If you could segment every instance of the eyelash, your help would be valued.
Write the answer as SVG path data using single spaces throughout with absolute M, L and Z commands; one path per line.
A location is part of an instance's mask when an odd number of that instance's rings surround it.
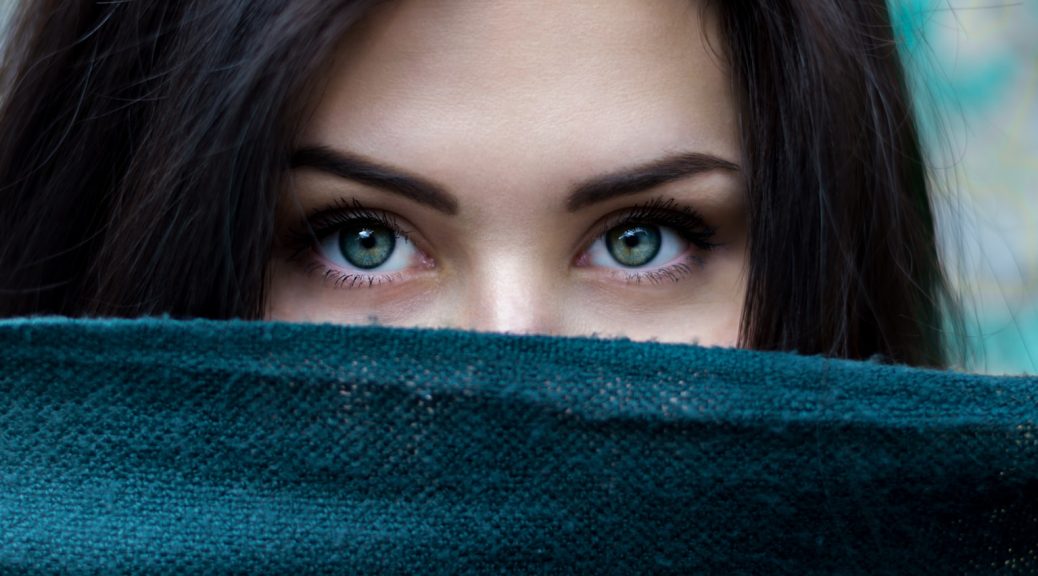
M 306 273 L 311 274 L 321 272 L 324 279 L 332 281 L 334 288 L 372 287 L 390 283 L 399 278 L 399 273 L 370 274 L 347 272 L 330 267 L 313 254 L 317 249 L 322 238 L 347 224 L 370 223 L 385 227 L 409 242 L 412 236 L 409 230 L 401 224 L 392 213 L 369 209 L 355 199 L 349 201 L 339 197 L 331 206 L 316 211 L 307 216 L 300 226 L 288 231 L 287 244 L 293 251 L 289 258 L 293 261 L 310 259 L 304 263 Z
M 708 252 L 720 245 L 713 241 L 717 230 L 707 224 L 699 212 L 690 207 L 682 205 L 672 198 L 655 198 L 643 204 L 639 205 L 606 218 L 597 228 L 592 237 L 592 243 L 614 228 L 622 226 L 651 225 L 669 228 L 674 231 L 684 240 L 702 252 Z M 656 284 L 667 282 L 677 282 L 693 274 L 696 267 L 700 267 L 705 263 L 701 256 L 691 253 L 686 253 L 682 260 L 663 267 L 644 271 L 630 271 L 614 270 L 628 282 L 638 284 L 645 282 Z M 585 254 L 590 244 L 581 251 Z
M 293 251 L 289 259 L 296 260 L 310 256 L 311 261 L 304 264 L 307 274 L 322 271 L 325 279 L 332 280 L 335 287 L 376 286 L 392 282 L 401 276 L 395 272 L 376 275 L 341 271 L 330 267 L 313 255 L 321 239 L 344 225 L 365 222 L 383 226 L 413 244 L 411 232 L 391 213 L 366 208 L 358 201 L 339 198 L 329 207 L 315 211 L 306 217 L 299 227 L 289 231 L 287 241 Z M 672 229 L 686 242 L 705 253 L 720 245 L 712 241 L 717 230 L 706 224 L 702 216 L 694 209 L 679 204 L 673 199 L 656 198 L 606 218 L 596 229 L 592 242 L 617 226 L 650 225 Z M 637 284 L 644 282 L 656 284 L 668 281 L 677 282 L 693 273 L 695 268 L 704 264 L 702 257 L 689 253 L 680 261 L 660 268 L 640 272 L 618 271 L 629 282 Z M 590 243 L 581 250 L 581 254 L 587 253 Z

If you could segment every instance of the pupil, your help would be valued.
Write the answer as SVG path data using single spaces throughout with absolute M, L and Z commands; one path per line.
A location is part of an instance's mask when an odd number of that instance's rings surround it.
M 621 265 L 632 268 L 644 266 L 653 260 L 660 251 L 662 240 L 661 235 L 658 227 L 650 225 L 618 226 L 606 234 L 606 244 L 611 256 Z
M 382 265 L 391 257 L 395 248 L 396 236 L 394 232 L 382 226 L 362 225 L 342 229 L 339 238 L 340 250 L 344 258 L 352 265 L 362 269 L 372 269 Z

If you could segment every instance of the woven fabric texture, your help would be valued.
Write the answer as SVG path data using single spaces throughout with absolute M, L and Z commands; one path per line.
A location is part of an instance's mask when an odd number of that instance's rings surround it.
M 275 573 L 832 574 L 1038 574 L 1038 378 L 977 376 L 785 354 L 610 340 L 479 334 L 453 331 L 209 321 L 32 319 L 0 321 L 0 573 Z

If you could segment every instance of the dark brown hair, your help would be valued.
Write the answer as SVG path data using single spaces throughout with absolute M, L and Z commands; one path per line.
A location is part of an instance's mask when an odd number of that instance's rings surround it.
M 337 43 L 372 2 L 340 0 L 169 0 L 161 2 L 101 2 L 82 0 L 23 0 L 8 37 L 0 86 L 0 316 L 36 314 L 256 318 L 262 316 L 266 266 L 271 248 L 276 204 L 309 87 Z M 724 45 L 719 47 L 740 95 L 750 226 L 748 294 L 743 316 L 742 343 L 750 347 L 857 358 L 880 356 L 891 361 L 930 366 L 946 365 L 949 294 L 939 259 L 926 168 L 885 0 L 761 0 L 712 2 L 710 8 L 721 21 Z

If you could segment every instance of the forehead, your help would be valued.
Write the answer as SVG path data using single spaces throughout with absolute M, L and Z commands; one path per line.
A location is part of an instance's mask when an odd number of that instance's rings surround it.
M 738 161 L 736 118 L 729 80 L 714 49 L 721 46 L 709 17 L 693 0 L 497 0 L 488 3 L 465 0 L 402 0 L 382 4 L 349 33 L 329 70 L 316 112 L 303 134 L 304 142 L 344 149 L 397 165 L 437 180 L 463 197 L 467 187 L 486 190 L 486 186 L 552 189 L 581 177 L 652 159 L 670 152 L 701 151 Z

